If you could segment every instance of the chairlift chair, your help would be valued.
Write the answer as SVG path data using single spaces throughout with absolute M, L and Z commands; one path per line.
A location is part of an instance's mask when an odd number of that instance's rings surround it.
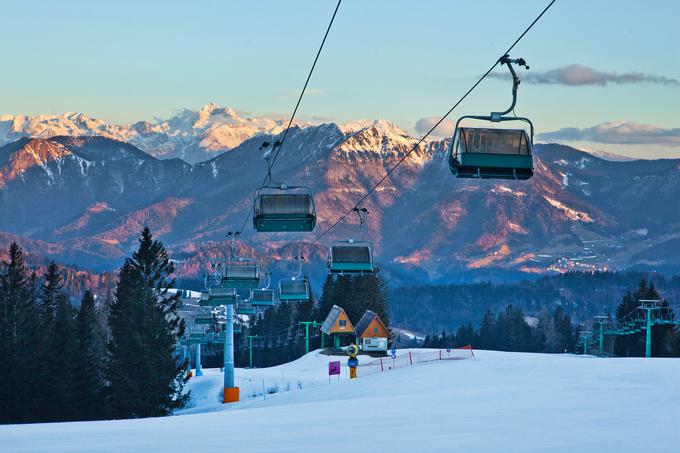
M 256 306 L 273 306 L 275 303 L 275 290 L 268 288 L 263 289 L 256 289 L 252 291 L 252 304 Z
M 243 301 L 239 301 L 236 305 L 236 314 L 252 315 L 256 314 L 256 310 L 254 305 L 249 299 Z
M 260 282 L 260 276 L 259 265 L 257 261 L 252 259 L 239 258 L 227 260 L 225 263 L 222 281 L 223 285 L 229 288 L 236 289 L 254 289 L 258 287 Z
M 256 231 L 261 232 L 309 232 L 314 229 L 316 222 L 316 214 L 313 196 L 311 189 L 303 186 L 290 186 L 284 183 L 276 183 L 272 180 L 271 171 L 272 163 L 270 157 L 267 157 L 267 165 L 268 169 L 267 178 L 264 185 L 256 190 L 253 196 L 253 225 Z M 278 140 L 272 144 L 264 142 L 261 149 L 272 145 L 272 153 L 281 145 Z
M 194 319 L 194 324 L 204 325 L 211 324 L 213 320 L 213 315 L 211 307 L 200 307 L 196 313 Z
M 279 300 L 283 302 L 304 302 L 309 300 L 310 296 L 310 289 L 308 279 L 302 276 L 302 262 L 305 258 L 301 255 L 295 257 L 299 264 L 299 270 L 297 275 L 289 279 L 281 279 L 278 286 Z
M 370 273 L 374 272 L 372 244 L 369 241 L 349 239 L 342 241 L 334 241 L 329 248 L 328 263 L 328 269 L 331 274 L 359 274 Z M 363 237 L 365 226 L 365 216 L 370 212 L 365 208 L 354 207 L 353 210 L 358 216 L 361 230 L 360 237 Z
M 251 291 L 251 301 L 254 306 L 273 306 L 275 303 L 275 291 L 270 288 L 271 282 L 271 274 L 267 272 L 267 285 L 265 288 L 261 288 L 255 289 Z
M 204 327 L 195 325 L 190 328 L 189 335 L 188 337 L 189 341 L 196 340 L 203 340 L 205 337 L 206 331 Z
M 236 257 L 234 253 L 234 247 L 235 241 L 240 233 L 239 231 L 236 232 L 230 232 L 226 235 L 231 238 L 229 258 L 223 264 L 222 269 L 221 282 L 224 287 L 235 289 L 254 289 L 258 287 L 260 282 L 260 276 L 259 263 L 255 259 L 240 257 Z
M 330 273 L 335 274 L 359 274 L 370 273 L 374 272 L 372 247 L 370 243 L 366 241 L 356 241 L 351 239 L 344 241 L 334 241 L 330 247 L 328 261 L 328 268 Z
M 498 61 L 503 65 L 507 65 L 513 78 L 512 103 L 508 109 L 502 112 L 493 112 L 488 116 L 467 115 L 458 119 L 449 149 L 449 166 L 452 173 L 459 178 L 504 179 L 526 180 L 533 176 L 533 148 L 534 128 L 530 118 L 513 116 L 504 116 L 514 111 L 517 98 L 517 90 L 520 83 L 512 64 L 528 67 L 524 59 L 511 59 L 506 54 Z M 508 129 L 481 127 L 462 127 L 461 122 L 467 119 L 477 120 L 495 123 L 513 121 L 518 121 L 526 123 L 529 129 L 529 133 L 523 129 Z
M 235 288 L 213 287 L 209 289 L 207 305 L 203 298 L 199 301 L 199 305 L 204 306 L 210 306 L 214 307 L 224 305 L 231 305 L 236 303 L 237 295 Z
M 284 279 L 279 282 L 279 300 L 283 302 L 305 302 L 309 300 L 310 296 L 309 283 L 306 278 L 294 277 L 290 279 Z

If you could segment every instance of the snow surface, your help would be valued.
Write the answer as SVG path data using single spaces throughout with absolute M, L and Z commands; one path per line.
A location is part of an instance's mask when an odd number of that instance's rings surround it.
M 190 381 L 196 407 L 184 412 L 204 412 L 154 419 L 0 426 L 0 444 L 3 452 L 211 452 L 319 452 L 547 452 L 678 452 L 678 445 L 674 438 L 680 416 L 680 359 L 603 359 L 587 356 L 532 354 L 475 351 L 475 359 L 431 362 L 328 384 L 327 363 L 333 359 L 315 352 L 287 365 L 259 370 L 237 370 L 238 382 L 245 394 L 262 379 L 294 383 L 292 390 L 247 400 L 227 407 L 215 402 L 221 386 L 221 376 L 216 369 Z

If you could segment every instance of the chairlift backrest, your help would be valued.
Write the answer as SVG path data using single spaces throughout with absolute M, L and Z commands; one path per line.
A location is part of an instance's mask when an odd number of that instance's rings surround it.
M 531 155 L 532 151 L 532 147 L 526 132 L 522 129 L 500 129 L 468 127 L 459 127 L 458 134 L 454 139 L 457 144 L 456 153 L 500 154 L 515 155 Z
M 235 279 L 255 279 L 259 280 L 259 267 L 256 261 L 236 261 L 230 261 L 226 263 L 224 273 L 224 278 L 228 280 Z
M 255 207 L 256 215 L 269 214 L 301 214 L 314 215 L 314 204 L 311 194 L 305 193 L 276 193 L 278 194 L 270 193 L 268 194 L 261 194 L 257 199 Z
M 371 263 L 371 247 L 364 243 L 358 243 L 351 245 L 333 245 L 331 248 L 331 258 L 334 263 Z
M 269 288 L 259 289 L 252 290 L 252 294 L 251 298 L 254 305 L 274 305 L 275 294 L 274 290 Z
M 256 230 L 262 232 L 308 232 L 314 229 L 316 222 L 316 214 L 313 196 L 310 189 L 303 187 L 287 187 L 283 185 L 279 187 L 263 187 L 257 190 L 254 197 L 253 225 Z
M 305 301 L 309 300 L 309 285 L 307 279 L 303 278 L 299 278 L 295 279 L 284 279 L 279 282 L 279 299 L 282 301 Z

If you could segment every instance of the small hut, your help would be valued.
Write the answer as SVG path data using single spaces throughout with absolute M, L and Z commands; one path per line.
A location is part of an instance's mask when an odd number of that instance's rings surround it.
M 322 334 L 331 336 L 333 339 L 334 349 L 340 349 L 341 345 L 341 337 L 346 336 L 352 337 L 356 335 L 354 328 L 345 311 L 341 307 L 334 305 L 322 325 L 321 330 Z M 323 339 L 322 341 L 322 348 L 323 346 Z
M 355 327 L 358 344 L 362 345 L 362 351 L 387 351 L 388 341 L 390 334 L 387 328 L 377 314 L 367 309 Z

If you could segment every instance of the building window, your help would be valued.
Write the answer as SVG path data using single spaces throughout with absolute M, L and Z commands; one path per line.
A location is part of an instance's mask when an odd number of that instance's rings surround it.
M 378 334 L 378 330 L 379 331 L 378 327 L 374 327 L 374 334 Z
M 342 327 L 346 327 L 347 323 L 347 320 L 345 320 L 341 319 L 340 321 L 339 319 L 339 326 Z

